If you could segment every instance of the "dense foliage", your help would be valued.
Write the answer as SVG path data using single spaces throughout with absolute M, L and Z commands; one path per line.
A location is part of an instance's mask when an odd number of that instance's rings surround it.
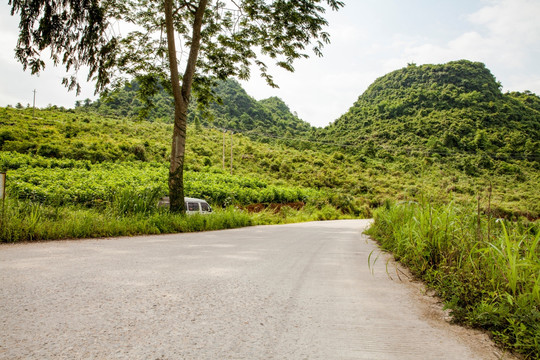
M 83 102 L 79 101 L 75 102 L 75 109 L 95 112 L 105 116 L 127 117 L 129 118 L 147 120 L 151 122 L 159 121 L 157 122 L 173 123 L 174 109 L 174 101 L 172 95 L 163 87 L 159 85 L 159 89 L 150 99 L 151 105 L 139 95 L 141 89 L 138 81 L 134 80 L 128 84 L 111 92 L 101 95 L 98 99 L 94 101 L 87 99 Z
M 0 168 L 10 172 L 10 194 L 20 199 L 27 199 L 40 203 L 51 205 L 79 204 L 87 206 L 99 206 L 112 201 L 127 188 L 132 193 L 155 193 L 155 200 L 167 194 L 166 182 L 167 172 L 166 164 L 154 162 L 122 162 L 116 163 L 106 162 L 93 164 L 87 161 L 53 160 L 38 156 L 31 156 L 3 151 L 0 155 Z M 278 203 L 315 201 L 324 197 L 322 193 L 311 189 L 270 185 L 259 179 L 226 175 L 214 172 L 208 173 L 190 171 L 186 173 L 186 192 L 193 197 L 205 198 L 216 205 L 263 203 Z
M 492 159 L 524 159 L 540 162 L 540 98 L 530 92 L 502 94 L 499 85 L 484 64 L 462 60 L 440 65 L 429 65 L 417 66 L 413 64 L 377 79 L 359 98 L 349 111 L 320 133 L 323 139 L 343 139 L 347 144 L 356 145 L 366 151 L 373 147 L 395 153 L 420 150 L 444 156 L 448 154 L 471 154 L 484 157 L 485 161 L 475 165 L 484 168 L 492 168 Z
M 279 98 L 273 97 L 259 101 L 257 101 L 248 95 L 238 82 L 230 80 L 220 82 L 216 88 L 216 94 L 222 100 L 218 103 L 213 103 L 211 107 L 214 120 L 200 120 L 205 124 L 223 128 L 241 131 L 247 131 L 275 136 L 301 136 L 306 134 L 312 128 L 309 124 L 303 121 L 293 114 L 285 103 Z
M 305 136 L 312 128 L 308 123 L 298 118 L 280 98 L 274 97 L 258 101 L 251 97 L 246 92 L 236 80 L 230 79 L 217 82 L 213 89 L 214 94 L 216 100 L 210 103 L 209 107 L 203 111 L 192 104 L 188 119 L 189 123 L 231 130 L 276 136 Z M 83 103 L 78 102 L 75 107 L 80 110 L 93 111 L 103 115 L 139 118 L 152 122 L 157 121 L 161 122 L 172 123 L 174 109 L 172 96 L 162 87 L 151 99 L 153 107 L 147 109 L 145 103 L 139 99 L 138 91 L 140 87 L 137 81 L 132 81 L 130 85 L 126 85 L 124 88 L 102 96 L 94 102 L 87 100 Z
M 327 145 L 324 152 L 317 150 L 321 143 L 308 141 L 296 142 L 292 148 L 288 141 L 274 140 L 263 142 L 252 141 L 248 136 L 236 133 L 233 137 L 233 174 L 261 179 L 269 184 L 326 190 L 332 203 L 347 212 L 368 216 L 371 210 L 383 203 L 385 199 L 411 199 L 424 193 L 438 201 L 456 200 L 462 202 L 470 201 L 480 188 L 485 188 L 491 181 L 494 195 L 493 208 L 500 216 L 538 218 L 540 213 L 540 195 L 536 188 L 540 180 L 536 162 L 517 159 L 491 159 L 491 168 L 482 168 L 476 165 L 487 160 L 484 156 L 476 154 L 453 154 L 442 158 L 437 154 L 418 152 L 413 157 L 406 153 L 394 154 L 375 148 L 370 152 Z M 171 125 L 158 122 L 136 121 L 128 118 L 104 117 L 86 111 L 54 109 L 38 110 L 33 120 L 31 109 L 0 108 L 2 127 L 0 134 L 0 147 L 3 152 L 10 151 L 53 159 L 75 160 L 90 164 L 106 162 L 146 162 L 164 164 L 168 161 L 169 136 Z M 230 148 L 231 136 L 193 124 L 188 134 L 186 170 L 197 172 L 228 172 L 230 167 Z M 223 140 L 225 144 L 225 162 L 223 162 Z

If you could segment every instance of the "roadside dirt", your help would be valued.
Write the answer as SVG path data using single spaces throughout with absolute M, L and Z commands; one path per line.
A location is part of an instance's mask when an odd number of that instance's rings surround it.
M 432 326 L 447 332 L 458 338 L 480 357 L 486 359 L 513 360 L 518 360 L 523 359 L 521 356 L 511 353 L 495 345 L 488 332 L 463 326 L 452 322 L 452 317 L 449 310 L 445 310 L 443 301 L 436 294 L 433 290 L 428 289 L 424 283 L 415 279 L 408 269 L 404 266 L 391 259 L 389 263 L 389 275 L 394 281 L 397 279 L 407 286 L 420 305 L 423 317 Z

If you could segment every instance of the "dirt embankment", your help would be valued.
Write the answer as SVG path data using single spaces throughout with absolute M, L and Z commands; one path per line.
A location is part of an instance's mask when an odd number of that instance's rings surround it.
M 258 213 L 267 209 L 271 210 L 274 214 L 280 212 L 282 208 L 287 207 L 296 210 L 301 210 L 305 206 L 305 202 L 291 202 L 287 203 L 276 203 L 264 204 L 260 203 L 252 204 L 246 206 L 242 206 L 241 208 L 251 213 Z

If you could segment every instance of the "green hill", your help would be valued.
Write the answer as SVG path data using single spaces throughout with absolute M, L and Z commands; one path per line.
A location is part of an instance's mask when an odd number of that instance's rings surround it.
M 520 159 L 539 160 L 540 146 L 540 98 L 530 92 L 502 94 L 499 83 L 483 64 L 462 60 L 440 65 L 412 65 L 390 73 L 378 79 L 365 91 L 345 114 L 319 133 L 319 138 L 326 140 L 343 139 L 346 144 L 357 146 L 369 151 L 374 147 L 396 153 L 405 151 L 424 150 L 443 155 L 451 153 L 470 154 L 482 154 L 494 159 Z M 490 166 L 488 160 L 484 166 Z
M 211 111 L 214 116 L 213 121 L 203 119 L 201 123 L 223 128 L 241 131 L 268 134 L 275 136 L 294 136 L 303 135 L 311 130 L 311 125 L 300 119 L 290 111 L 289 107 L 279 98 L 273 97 L 259 101 L 249 96 L 237 81 L 233 80 L 227 80 L 219 83 L 215 90 L 217 95 L 221 100 L 220 104 L 216 103 L 211 104 Z
M 274 97 L 258 101 L 251 97 L 246 92 L 236 80 L 230 79 L 223 81 L 219 81 L 214 89 L 217 101 L 211 102 L 206 111 L 202 111 L 192 104 L 188 122 L 201 124 L 218 128 L 247 132 L 269 134 L 273 136 L 295 136 L 304 135 L 312 129 L 311 125 L 300 119 L 290 111 L 289 107 L 280 98 Z M 141 118 L 145 120 L 171 123 L 173 114 L 173 103 L 172 96 L 163 89 L 150 99 L 154 105 L 146 114 L 143 103 L 138 96 L 139 84 L 135 80 L 128 85 L 93 102 L 89 100 L 77 104 L 77 109 L 94 111 L 102 115 Z

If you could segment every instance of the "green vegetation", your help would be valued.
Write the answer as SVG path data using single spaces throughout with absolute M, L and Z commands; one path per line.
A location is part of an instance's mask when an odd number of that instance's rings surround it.
M 43 204 L 54 205 L 76 204 L 92 207 L 111 202 L 129 188 L 130 195 L 151 193 L 154 201 L 166 195 L 167 168 L 165 164 L 159 163 L 138 162 L 100 163 L 92 164 L 86 161 L 60 160 L 52 160 L 37 156 L 31 156 L 3 151 L 0 155 L 0 166 L 9 172 L 10 187 L 9 194 L 18 199 L 26 199 Z M 204 198 L 216 205 L 245 205 L 253 203 L 283 203 L 299 201 L 313 201 L 327 197 L 323 192 L 306 188 L 269 185 L 263 181 L 251 178 L 226 175 L 219 173 L 201 173 L 187 170 L 185 179 L 187 192 L 192 196 Z
M 376 238 L 383 248 L 393 253 L 396 259 L 408 266 L 414 274 L 436 290 L 452 313 L 454 320 L 491 331 L 494 337 L 499 343 L 532 359 L 540 358 L 540 226 L 526 223 L 514 223 L 479 213 L 473 204 L 464 207 L 453 204 L 442 205 L 425 202 L 407 202 L 380 208 L 375 213 L 375 224 L 368 233 Z
M 363 209 L 356 208 L 336 190 L 327 186 L 307 187 L 304 181 L 288 182 L 294 169 L 282 160 L 278 163 L 274 154 L 267 153 L 269 144 L 258 144 L 241 135 L 234 135 L 234 175 L 229 175 L 229 160 L 222 169 L 222 146 L 223 134 L 216 130 L 194 127 L 189 132 L 185 181 L 188 196 L 206 198 L 217 210 L 217 221 L 211 218 L 198 225 L 188 225 L 189 221 L 157 208 L 158 199 L 167 194 L 167 149 L 171 124 L 101 116 L 91 112 L 54 108 L 37 110 L 35 120 L 30 109 L 0 108 L 1 132 L 0 171 L 7 172 L 8 184 L 5 224 L 1 234 L 2 241 L 15 241 L 142 234 L 219 229 L 221 208 L 228 209 L 226 213 L 230 220 L 224 227 L 344 218 L 355 212 L 359 214 Z M 250 215 L 241 208 L 254 203 L 270 208 Z M 280 145 L 271 145 L 282 159 L 289 153 Z M 271 208 L 271 204 L 283 204 L 300 203 L 300 208 L 284 206 Z M 258 173 L 261 163 L 269 169 L 269 177 Z M 228 157 L 230 136 L 226 136 Z M 229 206 L 238 207 L 234 212 Z M 97 228 L 89 224 L 100 224 Z M 301 153 L 293 149 L 296 155 Z
M 229 79 L 227 80 L 219 81 L 213 89 L 217 101 L 212 102 L 204 111 L 192 104 L 188 118 L 188 122 L 198 126 L 202 125 L 245 132 L 260 133 L 276 136 L 302 136 L 314 129 L 307 123 L 298 118 L 279 97 L 273 97 L 258 101 L 249 96 L 236 80 Z M 162 89 L 151 98 L 152 108 L 147 109 L 144 102 L 140 100 L 137 91 L 141 88 L 135 80 L 131 84 L 102 97 L 94 102 L 86 100 L 84 104 L 76 103 L 76 109 L 80 111 L 93 112 L 106 116 L 129 117 L 133 119 L 142 118 L 151 122 L 159 122 L 172 123 L 174 110 L 172 96 Z
M 492 160 L 493 169 L 481 169 L 477 165 L 484 157 L 473 154 L 452 154 L 443 159 L 437 154 L 421 153 L 393 155 L 382 149 L 374 148 L 372 153 L 361 149 L 328 147 L 319 151 L 317 142 L 297 141 L 292 148 L 289 140 L 252 141 L 248 135 L 235 134 L 233 138 L 234 150 L 233 172 L 236 176 L 252 178 L 270 185 L 281 187 L 307 188 L 324 192 L 331 203 L 346 213 L 367 216 L 387 199 L 413 199 L 421 190 L 440 202 L 451 201 L 466 203 L 475 196 L 478 187 L 493 182 L 493 206 L 502 216 L 510 218 L 526 217 L 530 219 L 538 218 L 540 213 L 540 195 L 536 189 L 539 182 L 538 163 L 520 159 Z M 115 176 L 107 174 L 107 167 L 124 168 L 124 174 L 116 176 L 126 180 L 137 176 L 132 167 L 153 174 L 155 180 L 162 179 L 159 186 L 142 178 L 133 181 L 144 182 L 146 186 L 164 188 L 170 128 L 170 124 L 104 117 L 91 113 L 57 109 L 36 110 L 36 120 L 29 109 L 0 108 L 1 123 L 0 142 L 3 157 L 1 170 L 11 170 L 7 177 L 18 176 L 24 170 L 17 164 L 27 162 L 26 172 L 31 173 L 36 167 L 55 168 L 100 169 L 104 184 Z M 188 146 L 186 156 L 186 180 L 194 173 L 221 175 L 224 179 L 229 170 L 230 133 L 225 137 L 226 153 L 225 170 L 222 166 L 223 146 L 223 133 L 202 127 L 192 126 L 188 132 Z M 18 160 L 11 152 L 28 155 L 26 160 Z M 95 198 L 104 199 L 113 195 L 101 195 Z M 469 168 L 476 171 L 474 176 L 469 175 Z M 34 180 L 42 191 L 44 186 Z M 239 200 L 240 205 L 249 201 Z
M 483 64 L 463 60 L 440 65 L 409 66 L 386 75 L 376 80 L 347 112 L 327 128 L 321 131 L 320 136 L 325 139 L 343 138 L 349 145 L 361 145 L 365 148 L 373 145 L 393 154 L 407 153 L 414 156 L 415 151 L 426 152 L 439 157 L 439 161 L 444 163 L 448 156 L 456 154 L 485 158 L 484 162 L 476 164 L 481 169 L 491 170 L 497 165 L 492 162 L 497 160 L 524 159 L 538 163 L 540 159 L 540 98 L 532 93 L 518 93 L 502 94 L 499 84 Z M 474 169 L 469 169 L 471 175 L 475 175 Z
M 246 213 L 237 211 L 232 208 L 217 211 L 210 215 L 194 215 L 190 216 L 174 214 L 162 209 L 152 210 L 131 207 L 132 212 L 124 213 L 126 209 L 117 203 L 103 209 L 89 208 L 78 206 L 58 206 L 44 205 L 39 203 L 14 199 L 9 199 L 6 205 L 5 223 L 2 232 L 2 240 L 8 242 L 78 238 L 103 237 L 181 232 L 187 232 L 226 229 L 253 225 L 255 221 Z M 141 194 L 132 193 L 136 198 Z
M 136 114 L 142 107 L 129 87 L 112 95 L 112 101 L 104 98 L 72 109 L 52 108 L 37 110 L 35 119 L 30 109 L 0 108 L 0 171 L 7 171 L 8 197 L 1 241 L 10 241 L 145 234 L 225 228 L 248 225 L 375 216 L 375 226 L 370 232 L 390 251 L 444 297 L 456 320 L 490 330 L 500 343 L 531 358 L 539 358 L 539 322 L 540 248 L 538 239 L 540 210 L 540 98 L 529 92 L 502 94 L 498 83 L 483 64 L 461 61 L 440 65 L 409 66 L 378 79 L 338 121 L 323 129 L 314 129 L 297 118 L 278 97 L 255 102 L 235 81 L 220 82 L 216 90 L 224 102 L 212 104 L 208 111 L 192 110 L 188 130 L 185 169 L 186 196 L 206 198 L 217 211 L 212 217 L 182 217 L 156 207 L 158 198 L 166 194 L 171 130 L 166 96 L 161 91 L 153 101 L 160 105 L 143 120 Z M 231 141 L 233 146 L 232 175 L 229 161 Z M 233 135 L 214 128 L 233 128 Z M 487 200 L 479 197 L 489 188 Z

